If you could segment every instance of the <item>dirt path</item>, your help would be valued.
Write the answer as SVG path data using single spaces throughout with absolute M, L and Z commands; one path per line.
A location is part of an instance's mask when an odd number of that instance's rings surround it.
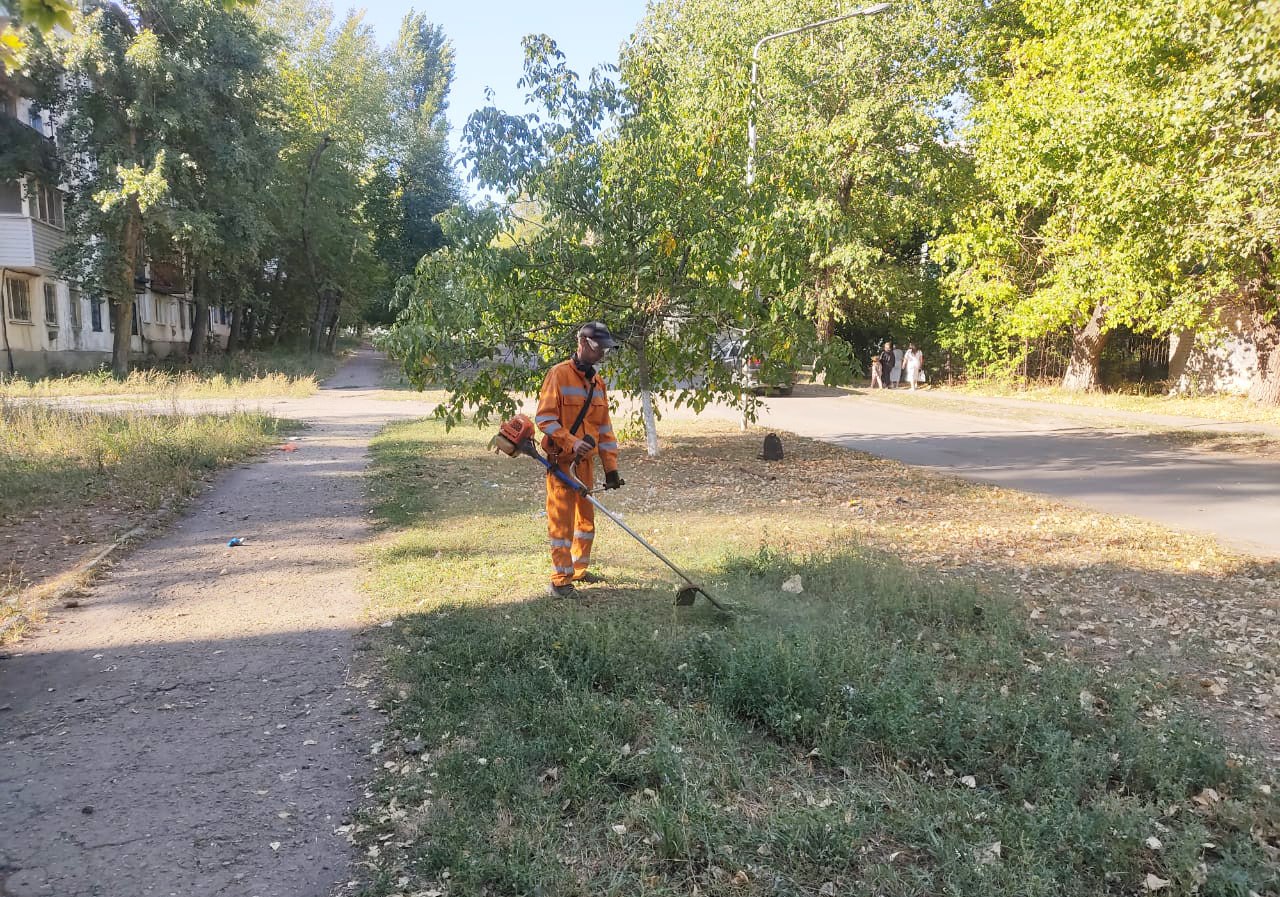
M 422 415 L 419 403 L 374 402 L 359 390 L 378 386 L 383 362 L 365 351 L 348 363 L 316 398 L 280 403 L 274 410 L 312 423 L 296 453 L 275 453 L 267 461 L 228 472 L 169 533 L 135 552 L 97 586 L 81 608 L 57 611 L 36 635 L 0 659 L 0 897 L 119 897 L 220 895 L 322 897 L 347 891 L 352 859 L 346 840 L 339 832 L 364 777 L 378 719 L 360 685 L 358 644 L 362 621 L 359 548 L 370 535 L 361 478 L 370 439 L 388 419 Z M 230 550 L 226 540 L 239 536 L 247 544 Z

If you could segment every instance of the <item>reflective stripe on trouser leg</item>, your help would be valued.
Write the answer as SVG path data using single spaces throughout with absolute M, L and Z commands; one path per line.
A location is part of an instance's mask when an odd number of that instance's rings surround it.
M 574 530 L 576 507 L 578 499 L 576 492 L 552 476 L 548 476 L 546 483 L 546 512 L 552 564 L 552 585 L 566 585 L 572 581 L 574 569 L 572 558 L 572 538 Z
M 575 576 L 581 576 L 589 566 L 595 530 L 594 516 L 596 507 L 586 498 L 575 495 L 576 503 L 572 550 L 571 555 Z M 594 465 L 589 461 L 578 466 L 575 473 L 590 489 L 593 485 Z

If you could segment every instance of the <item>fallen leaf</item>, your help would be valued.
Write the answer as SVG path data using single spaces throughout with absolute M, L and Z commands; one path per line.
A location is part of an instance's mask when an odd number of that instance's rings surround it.
M 781 587 L 782 591 L 791 594 L 802 594 L 804 590 L 801 574 L 796 574 L 784 582 Z
M 1157 891 L 1166 887 L 1170 884 L 1170 881 L 1161 878 L 1149 872 L 1145 877 L 1144 884 L 1145 889 L 1152 892 Z
M 269 847 L 274 852 L 279 850 L 281 846 L 281 842 L 275 841 L 277 842 L 270 842 Z
M 1158 851 L 1162 849 L 1163 846 L 1161 841 L 1156 836 L 1151 836 L 1146 839 L 1145 843 L 1148 848 L 1154 851 Z
M 610 827 L 614 833 L 621 836 L 627 834 L 628 830 L 626 826 L 622 824 L 616 824 Z
M 959 779 L 960 783 L 971 789 L 975 789 L 977 786 L 977 782 L 975 777 L 971 775 L 964 776 Z

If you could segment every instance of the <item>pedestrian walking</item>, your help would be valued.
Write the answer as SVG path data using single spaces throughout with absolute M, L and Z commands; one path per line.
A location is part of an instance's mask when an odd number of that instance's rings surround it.
M 878 351 L 872 351 L 870 366 L 871 382 L 870 389 L 881 389 L 885 387 L 882 374 Z
M 892 373 L 896 360 L 893 349 L 893 345 L 891 341 L 886 341 L 880 354 L 878 360 L 880 370 L 881 386 L 884 388 L 892 388 Z
M 923 381 L 924 377 L 923 370 L 923 352 L 913 343 L 909 343 L 908 349 L 904 355 L 903 364 L 906 377 L 910 390 L 915 391 L 919 382 Z
M 904 354 L 903 350 L 895 347 L 893 350 L 894 360 L 894 365 L 891 371 L 891 382 L 892 388 L 896 388 L 900 385 L 903 370 L 902 365 Z
M 542 448 L 549 460 L 563 471 L 569 472 L 590 489 L 594 481 L 594 457 L 599 454 L 605 473 L 604 489 L 617 489 L 625 484 L 618 473 L 618 446 L 611 422 L 605 386 L 595 367 L 617 343 L 604 323 L 591 321 L 579 330 L 577 350 L 571 358 L 552 367 L 544 380 L 534 421 L 544 435 Z M 549 472 L 546 481 L 546 508 L 553 572 L 549 591 L 558 598 L 580 598 L 574 582 L 595 583 L 603 580 L 589 569 L 595 531 L 593 504 Z

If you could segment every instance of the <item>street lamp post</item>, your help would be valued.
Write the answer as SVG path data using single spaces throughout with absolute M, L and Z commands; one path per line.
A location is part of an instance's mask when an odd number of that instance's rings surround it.
M 809 31 L 858 17 L 878 15 L 889 10 L 892 4 L 886 2 L 863 8 L 847 14 L 811 23 L 765 36 L 755 44 L 752 54 L 748 116 L 748 141 L 749 147 L 746 172 L 746 183 L 748 187 L 753 185 L 755 177 L 755 153 L 757 142 L 757 137 L 754 119 L 760 52 L 765 45 L 777 39 Z
M 877 15 L 888 11 L 891 7 L 891 3 L 883 2 L 846 14 L 807 24 L 794 28 L 767 35 L 759 40 L 753 48 L 750 78 L 750 91 L 748 109 L 748 154 L 746 168 L 746 185 L 749 190 L 755 182 L 755 155 L 757 140 L 754 116 L 758 78 L 760 52 L 765 45 L 777 39 L 817 29 L 854 18 Z M 745 410 L 740 427 L 745 431 L 748 425 Z M 760 287 L 756 285 L 754 291 L 757 304 L 760 299 Z

